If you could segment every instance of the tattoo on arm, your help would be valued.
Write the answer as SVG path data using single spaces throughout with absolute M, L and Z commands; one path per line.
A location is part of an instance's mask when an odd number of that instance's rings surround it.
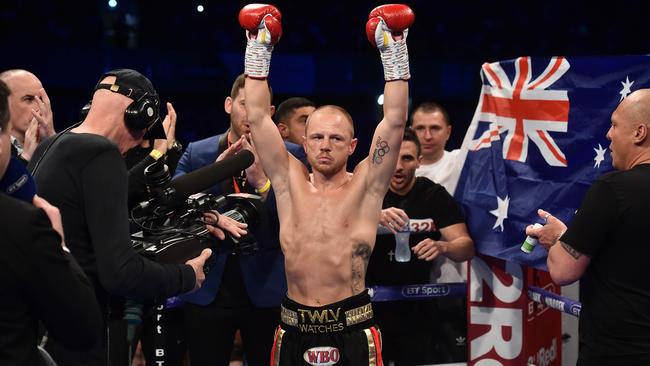
M 582 253 L 576 250 L 569 245 L 561 241 L 560 242 L 561 246 L 575 259 L 577 260 L 578 259 L 582 256 Z
M 384 156 L 388 154 L 389 153 L 391 149 L 387 142 L 380 137 L 382 136 L 378 136 L 372 158 L 372 163 L 375 164 L 381 164 L 383 161 Z
M 371 250 L 370 246 L 366 243 L 359 243 L 355 245 L 352 251 L 352 258 L 351 262 L 352 268 L 352 290 L 353 294 L 357 294 L 361 292 L 365 287 L 365 276 L 368 263 L 371 254 Z

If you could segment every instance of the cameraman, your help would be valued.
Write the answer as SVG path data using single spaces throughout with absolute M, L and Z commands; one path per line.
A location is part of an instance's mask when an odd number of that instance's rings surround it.
M 207 248 L 199 256 L 182 264 L 158 264 L 145 259 L 136 253 L 131 244 L 127 206 L 127 171 L 121 154 L 140 143 L 143 138 L 165 138 L 159 115 L 159 98 L 150 81 L 135 70 L 119 69 L 104 74 L 95 88 L 91 107 L 85 120 L 75 128 L 67 130 L 45 141 L 38 148 L 29 166 L 34 175 L 40 194 L 61 210 L 68 247 L 93 283 L 106 322 L 122 318 L 121 309 L 115 306 L 108 294 L 140 299 L 160 300 L 201 287 L 205 277 L 202 267 L 212 252 Z M 112 340 L 105 337 L 102 343 L 89 352 L 73 352 L 57 342 L 50 342 L 45 346 L 59 365 L 107 365 L 107 355 L 119 362 L 128 360 L 126 349 L 114 350 L 123 354 L 113 357 Z
M 247 362 L 249 366 L 267 365 L 273 342 L 274 331 L 278 324 L 280 303 L 287 290 L 284 268 L 284 259 L 279 242 L 279 229 L 274 194 L 257 156 L 254 163 L 240 174 L 224 181 L 209 191 L 214 194 L 247 193 L 259 194 L 264 198 L 270 223 L 267 227 L 252 231 L 257 240 L 258 250 L 253 254 L 239 253 L 225 241 L 215 253 L 215 262 L 212 266 L 204 287 L 200 290 L 185 296 L 187 339 L 191 363 L 199 365 L 228 365 L 231 355 L 235 333 L 240 330 Z M 239 75 L 234 82 L 229 96 L 225 98 L 224 108 L 230 119 L 230 127 L 225 133 L 190 143 L 178 164 L 176 175 L 186 174 L 244 149 L 255 151 L 249 140 L 250 129 L 245 108 L 244 75 Z M 285 142 L 288 151 L 304 162 L 306 157 L 300 146 L 289 142 Z M 274 107 L 269 105 L 270 112 L 274 112 Z

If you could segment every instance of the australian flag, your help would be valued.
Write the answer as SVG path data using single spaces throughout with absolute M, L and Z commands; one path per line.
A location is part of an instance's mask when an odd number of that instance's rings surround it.
M 544 223 L 536 214 L 538 207 L 548 211 L 568 224 L 592 181 L 612 169 L 606 134 L 610 126 L 610 118 L 617 105 L 634 90 L 650 87 L 650 56 L 562 57 L 543 58 L 525 57 L 482 65 L 481 71 L 482 89 L 477 108 L 462 145 L 461 154 L 465 160 L 454 196 L 464 208 L 469 228 L 479 253 L 546 270 L 546 251 L 538 245 L 530 255 L 522 252 L 520 247 L 525 238 L 525 226 L 537 222 Z

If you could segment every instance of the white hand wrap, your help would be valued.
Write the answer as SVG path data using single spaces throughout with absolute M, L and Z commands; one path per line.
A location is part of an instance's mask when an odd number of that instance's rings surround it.
M 406 41 L 405 39 L 400 39 L 402 40 L 390 42 L 388 46 L 384 48 L 380 48 L 380 53 L 384 70 L 384 76 L 386 81 L 399 80 L 406 80 L 410 79 L 410 75 L 408 51 Z
M 385 81 L 400 80 L 406 80 L 410 79 L 410 75 L 408 51 L 406 41 L 408 33 L 408 29 L 404 30 L 402 39 L 396 41 L 393 39 L 391 31 L 386 25 L 382 18 L 375 31 L 375 40 L 380 53 L 384 70 Z
M 274 47 L 271 43 L 266 44 L 262 43 L 255 39 L 251 39 L 247 37 L 247 45 L 245 55 L 245 70 L 244 72 L 248 77 L 262 79 L 267 78 L 269 73 L 272 52 Z M 258 33 L 269 32 L 265 29 L 261 29 Z M 268 38 L 270 41 L 270 36 Z

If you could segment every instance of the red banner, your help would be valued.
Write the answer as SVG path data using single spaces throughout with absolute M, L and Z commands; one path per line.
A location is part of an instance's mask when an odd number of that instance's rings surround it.
M 483 255 L 477 255 L 470 263 L 468 282 L 468 313 L 469 365 L 479 366 L 512 365 L 561 366 L 561 313 L 528 299 L 527 286 L 531 285 L 543 288 L 554 293 L 559 293 L 560 287 L 553 284 L 548 273 L 525 267 L 515 263 Z

